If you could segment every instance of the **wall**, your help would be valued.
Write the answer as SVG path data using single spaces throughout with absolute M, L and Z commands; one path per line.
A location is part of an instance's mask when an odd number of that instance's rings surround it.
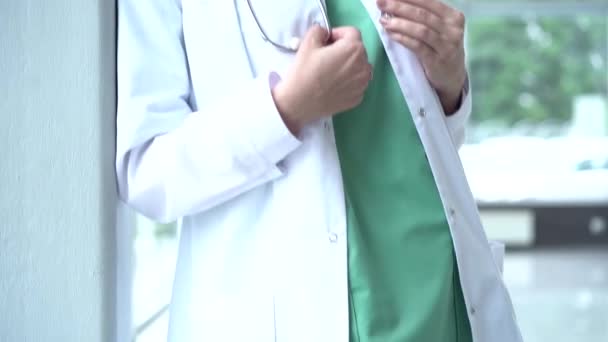
M 1 0 L 0 6 L 0 341 L 111 341 L 116 339 L 116 281 L 115 186 L 113 173 L 115 24 L 113 0 L 57 1 L 35 0 Z

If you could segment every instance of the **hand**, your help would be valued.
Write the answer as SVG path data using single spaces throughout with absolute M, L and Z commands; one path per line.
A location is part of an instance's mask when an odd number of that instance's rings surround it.
M 354 28 L 346 27 L 333 29 L 328 38 L 328 31 L 316 25 L 308 31 L 300 46 L 293 65 L 285 78 L 277 84 L 273 91 L 273 96 L 278 109 L 288 127 L 293 133 L 297 133 L 303 126 L 318 119 L 351 109 L 358 105 L 362 100 L 365 91 L 371 78 L 372 71 L 361 38 L 360 32 Z
M 420 60 L 429 81 L 438 93 L 446 112 L 455 111 L 460 101 L 460 96 L 467 77 L 466 74 L 464 44 L 465 17 L 462 13 L 446 5 L 438 0 L 377 0 L 377 4 L 380 10 L 388 15 L 381 18 L 380 22 L 393 39 L 414 52 Z

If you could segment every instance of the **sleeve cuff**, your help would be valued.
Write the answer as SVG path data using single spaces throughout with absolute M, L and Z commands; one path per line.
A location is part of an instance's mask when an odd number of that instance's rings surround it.
M 272 72 L 266 77 L 262 77 L 256 82 L 260 82 L 254 88 L 254 94 L 250 94 L 257 104 L 255 113 L 250 113 L 241 119 L 249 121 L 242 127 L 247 127 L 247 137 L 257 153 L 269 164 L 277 164 L 298 147 L 302 143 L 299 139 L 293 135 L 284 122 L 275 104 L 271 90 L 280 79 L 278 74 Z
M 451 115 L 446 115 L 446 119 L 449 125 L 455 127 L 460 127 L 465 125 L 472 111 L 472 100 L 469 83 L 467 79 L 467 85 L 463 88 L 462 95 L 462 100 L 459 109 Z

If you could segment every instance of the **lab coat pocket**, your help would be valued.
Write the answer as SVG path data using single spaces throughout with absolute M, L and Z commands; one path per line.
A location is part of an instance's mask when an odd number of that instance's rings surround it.
M 504 265 L 505 248 L 505 244 L 501 242 L 493 240 L 492 239 L 489 243 L 493 257 L 497 266 L 499 269 L 501 274 L 503 273 Z
M 224 294 L 212 296 L 208 295 L 205 301 L 199 300 L 191 304 L 191 318 L 192 341 L 203 342 L 241 342 L 245 341 L 258 342 L 275 341 L 275 331 L 274 304 L 272 295 L 262 295 L 258 293 L 249 293 L 247 294 Z

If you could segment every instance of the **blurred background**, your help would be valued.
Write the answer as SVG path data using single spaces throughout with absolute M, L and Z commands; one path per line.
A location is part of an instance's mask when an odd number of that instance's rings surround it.
M 481 215 L 489 238 L 505 242 L 508 246 L 504 274 L 505 280 L 510 290 L 525 342 L 606 342 L 608 338 L 608 1 L 529 0 L 465 0 L 450 2 L 468 16 L 468 29 L 466 40 L 468 60 L 474 96 L 474 107 L 466 145 L 459 151 L 473 192 L 478 201 Z M 133 285 L 133 318 L 135 326 L 134 340 L 141 342 L 165 341 L 166 336 L 167 310 L 172 282 L 178 233 L 176 225 L 156 225 L 140 217 L 134 237 L 136 270 Z

